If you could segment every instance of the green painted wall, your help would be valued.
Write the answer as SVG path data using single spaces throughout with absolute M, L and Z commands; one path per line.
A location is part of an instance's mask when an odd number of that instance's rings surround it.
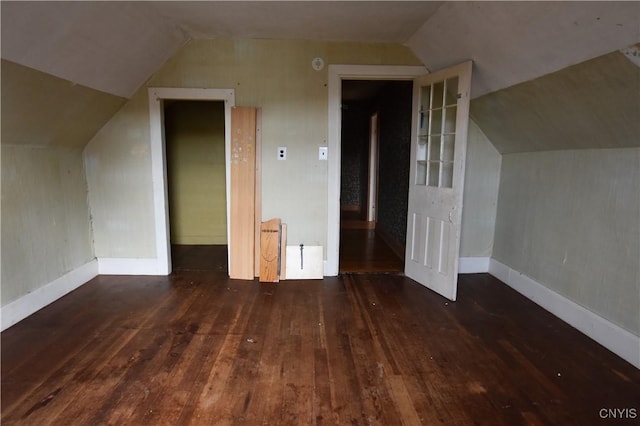
M 148 98 L 146 93 L 140 92 L 129 101 L 96 135 L 84 149 L 84 154 L 94 237 L 94 245 L 96 258 L 152 258 L 156 256 L 155 239 L 155 220 L 153 214 L 153 198 L 149 134 Z
M 94 259 L 87 196 L 87 190 L 81 150 L 56 147 L 17 146 L 3 143 L 1 150 L 1 191 L 2 195 L 1 212 L 1 259 L 2 306 L 45 285 Z
M 279 217 L 288 225 L 288 239 L 291 244 L 299 243 L 326 246 L 327 225 L 327 162 L 318 161 L 318 146 L 327 144 L 328 114 L 327 67 L 317 72 L 311 66 L 312 59 L 321 55 L 327 64 L 378 64 L 421 65 L 407 47 L 396 44 L 262 40 L 214 39 L 192 41 L 162 67 L 90 142 L 85 150 L 93 220 L 96 253 L 97 257 L 134 258 L 155 257 L 155 244 L 149 134 L 149 119 L 147 87 L 231 88 L 235 90 L 236 105 L 262 107 L 262 206 L 264 218 Z M 288 146 L 288 161 L 278 161 L 276 156 L 277 146 Z
M 1 135 L 1 192 L 2 196 L 1 213 L 2 219 L 1 302 L 3 306 L 48 284 L 94 259 L 85 173 L 82 148 L 124 103 L 125 99 L 82 86 L 2 59 L 1 64 L 2 89 L 1 94 L 2 124 Z
M 640 333 L 640 148 L 575 150 L 503 155 L 493 257 L 502 263 L 635 334 Z
M 6 60 L 1 60 L 2 143 L 43 146 L 47 145 L 82 148 L 126 101 L 126 99 L 89 88 L 53 76 Z
M 167 158 L 171 236 L 171 242 L 175 244 L 227 244 L 224 127 L 224 102 L 193 102 L 181 101 L 171 103 L 165 107 L 165 134 Z
M 471 104 L 471 114 L 502 156 L 499 195 L 492 257 L 591 311 L 635 334 L 640 334 L 640 161 L 640 68 L 621 53 L 616 51 L 572 66 L 551 74 L 474 99 Z
M 460 257 L 490 257 L 493 250 L 494 236 L 501 165 L 501 156 L 474 121 L 470 119 L 468 136 L 463 205 L 461 228 Z

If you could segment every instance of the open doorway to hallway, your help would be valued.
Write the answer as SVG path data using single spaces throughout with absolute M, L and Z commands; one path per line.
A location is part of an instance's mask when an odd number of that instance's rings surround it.
M 341 173 L 340 220 L 340 272 L 402 272 L 404 268 L 404 253 L 406 233 L 411 122 L 412 90 L 412 81 L 368 80 L 342 80 Z
M 227 227 L 224 101 L 166 100 L 164 104 L 164 125 L 166 148 L 168 194 L 171 252 L 173 270 L 202 270 L 227 272 Z

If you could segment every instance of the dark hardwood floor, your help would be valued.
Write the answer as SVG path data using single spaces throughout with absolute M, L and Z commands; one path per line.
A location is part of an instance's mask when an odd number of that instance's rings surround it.
M 309 425 L 313 424 L 384 425 L 474 425 L 569 425 L 618 424 L 622 421 L 600 419 L 601 409 L 640 409 L 640 371 L 486 274 L 460 275 L 458 302 L 450 303 L 400 274 L 352 274 L 312 281 L 284 281 L 277 284 L 229 280 L 223 270 L 177 270 L 170 277 L 100 276 L 2 333 L 1 384 L 2 424 L 51 425 L 227 425 Z
M 349 212 L 342 212 L 340 239 L 340 254 L 339 267 L 340 273 L 398 273 L 404 271 L 404 263 L 381 238 L 367 222 L 359 219 Z
M 228 268 L 227 258 L 228 254 L 228 249 L 227 245 L 183 245 L 171 244 L 172 269 L 175 271 L 184 271 L 193 270 L 227 272 Z

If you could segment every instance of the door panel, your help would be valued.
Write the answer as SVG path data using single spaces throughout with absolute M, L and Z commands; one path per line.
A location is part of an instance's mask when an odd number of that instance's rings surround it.
M 409 198 L 407 228 L 407 249 L 404 274 L 451 300 L 456 299 L 463 188 L 467 137 L 471 68 L 471 61 L 418 78 L 414 83 L 414 92 Z

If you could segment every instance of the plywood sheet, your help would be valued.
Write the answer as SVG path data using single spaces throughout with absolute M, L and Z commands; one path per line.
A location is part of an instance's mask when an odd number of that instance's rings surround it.
M 254 276 L 255 246 L 255 174 L 256 154 L 255 150 L 256 138 L 256 109 L 248 107 L 237 107 L 232 109 L 231 120 L 231 145 L 230 186 L 231 190 L 230 199 L 230 231 L 229 244 L 230 266 L 229 274 L 231 278 L 253 280 Z
M 280 274 L 280 235 L 281 219 L 272 219 L 261 224 L 260 251 L 260 271 L 259 278 L 260 282 L 278 282 Z

